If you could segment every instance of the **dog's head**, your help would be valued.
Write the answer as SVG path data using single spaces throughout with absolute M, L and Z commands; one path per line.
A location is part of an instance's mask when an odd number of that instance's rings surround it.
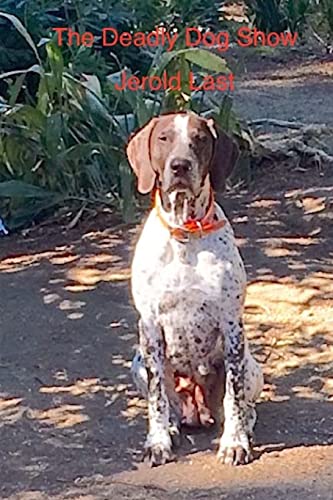
M 225 181 L 230 174 L 238 158 L 239 151 L 235 142 L 227 135 L 215 127 L 212 119 L 205 119 L 193 113 L 174 113 L 160 116 L 152 119 L 131 138 L 127 147 L 127 154 L 129 162 L 138 178 L 138 190 L 142 193 L 149 193 L 153 188 L 157 179 L 162 191 L 169 194 L 173 192 L 184 192 L 197 197 L 209 174 L 213 190 L 223 190 L 225 186 Z

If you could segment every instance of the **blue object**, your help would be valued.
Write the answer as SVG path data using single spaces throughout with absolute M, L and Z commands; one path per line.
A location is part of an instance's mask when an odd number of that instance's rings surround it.
M 0 236 L 3 235 L 8 235 L 9 233 L 4 224 L 2 219 L 0 217 Z

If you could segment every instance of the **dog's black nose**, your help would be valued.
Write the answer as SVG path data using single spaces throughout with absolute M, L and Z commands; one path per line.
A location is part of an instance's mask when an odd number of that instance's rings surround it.
M 191 162 L 188 160 L 184 158 L 175 158 L 171 161 L 170 165 L 172 172 L 180 176 L 187 173 L 191 168 Z

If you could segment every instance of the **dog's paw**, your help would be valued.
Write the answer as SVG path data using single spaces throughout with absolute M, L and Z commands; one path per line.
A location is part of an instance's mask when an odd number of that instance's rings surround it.
M 249 463 L 253 460 L 253 456 L 251 450 L 246 450 L 240 446 L 234 446 L 236 447 L 229 446 L 231 447 L 220 448 L 218 452 L 218 459 L 221 463 L 235 466 L 240 465 L 244 465 Z
M 144 461 L 152 467 L 163 465 L 174 460 L 175 456 L 172 450 L 172 441 L 168 432 L 162 440 L 162 435 L 156 436 L 156 438 L 148 435 L 145 445 L 144 454 Z
M 225 436 L 222 436 L 218 452 L 217 457 L 220 462 L 224 464 L 236 466 L 239 465 L 244 465 L 249 463 L 253 460 L 253 456 L 250 439 L 246 436 L 243 435 L 241 439 L 233 438 L 235 439 L 226 439 Z
M 144 454 L 144 461 L 152 467 L 157 467 L 155 466 L 163 465 L 174 460 L 175 456 L 171 448 L 166 447 L 161 443 L 156 443 L 154 444 L 146 444 Z

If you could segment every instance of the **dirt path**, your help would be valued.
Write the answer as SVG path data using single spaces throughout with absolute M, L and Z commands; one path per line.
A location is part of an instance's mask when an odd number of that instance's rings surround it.
M 273 118 L 279 120 L 297 121 L 304 123 L 319 123 L 333 125 L 333 111 L 331 101 L 333 90 L 333 57 L 325 57 L 319 54 L 309 53 L 304 47 L 304 50 L 290 51 L 281 50 L 277 55 L 275 51 L 267 50 L 261 54 L 243 49 L 234 55 L 236 61 L 243 69 L 235 85 L 234 99 L 235 108 L 241 116 L 249 120 L 253 120 L 265 118 Z M 245 60 L 241 63 L 243 56 Z
M 97 230 L 94 222 L 66 233 L 50 227 L 45 236 L 0 238 L 0 498 L 25 500 L 62 499 L 98 500 L 107 499 L 250 499 L 333 499 L 333 290 L 332 215 L 333 193 L 333 172 L 310 169 L 304 173 L 267 169 L 249 191 L 228 193 L 224 205 L 232 221 L 247 268 L 249 283 L 246 307 L 246 326 L 256 357 L 264 363 L 266 383 L 258 409 L 256 460 L 253 464 L 234 470 L 216 463 L 213 451 L 216 447 L 218 430 L 184 436 L 178 463 L 151 470 L 139 462 L 145 431 L 145 406 L 133 390 L 128 369 L 136 338 L 135 315 L 128 292 L 129 262 L 135 229 Z M 104 220 L 100 225 L 105 228 L 113 223 Z M 333 115 L 325 118 L 333 124 Z

